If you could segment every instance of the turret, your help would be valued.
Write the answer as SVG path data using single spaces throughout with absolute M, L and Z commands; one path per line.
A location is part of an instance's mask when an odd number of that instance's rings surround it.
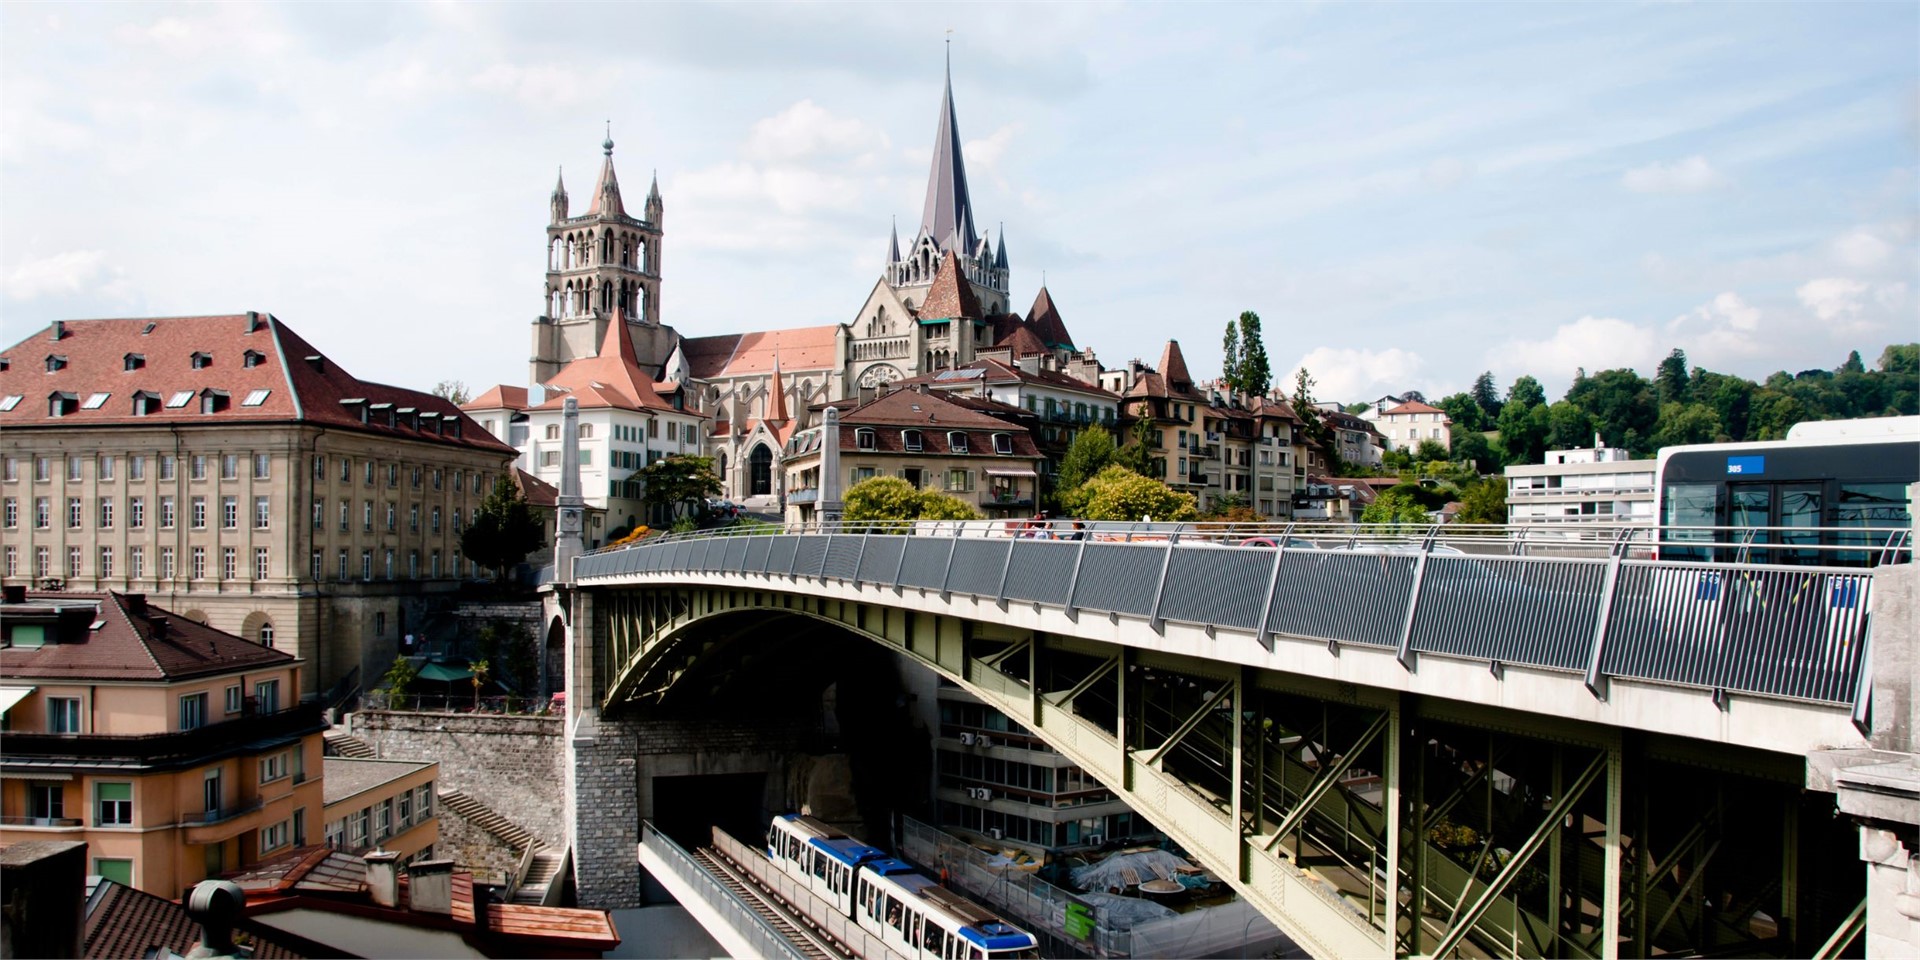
M 663 205 L 659 190 L 657 172 L 655 170 L 645 204 L 646 219 L 657 228 L 661 225 L 663 212 Z
M 551 222 L 557 224 L 567 219 L 569 214 L 569 200 L 564 184 L 563 172 L 557 175 L 556 185 L 550 198 L 551 214 L 552 218 Z

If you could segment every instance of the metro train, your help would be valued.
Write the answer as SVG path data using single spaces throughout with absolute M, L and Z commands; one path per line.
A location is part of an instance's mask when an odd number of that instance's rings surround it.
M 922 960 L 1024 960 L 1038 957 L 1038 939 L 916 871 L 912 866 L 809 816 L 790 814 L 774 817 L 768 832 L 766 854 L 775 865 L 901 955 Z

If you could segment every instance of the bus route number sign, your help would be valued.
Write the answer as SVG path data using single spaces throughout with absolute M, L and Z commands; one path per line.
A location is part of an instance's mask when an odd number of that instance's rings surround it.
M 1765 470 L 1765 458 L 1762 454 L 1748 456 L 1731 456 L 1727 458 L 1726 474 L 1731 476 L 1736 475 L 1742 476 L 1761 475 Z

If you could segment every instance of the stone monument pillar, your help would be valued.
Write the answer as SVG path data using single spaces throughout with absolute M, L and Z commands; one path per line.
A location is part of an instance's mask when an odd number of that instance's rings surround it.
M 837 524 L 841 519 L 843 506 L 842 499 L 843 494 L 840 461 L 840 435 L 839 414 L 836 407 L 830 406 L 824 411 L 822 428 L 821 469 L 817 515 L 822 524 Z
M 579 415 L 576 398 L 568 396 L 563 404 L 561 481 L 556 506 L 556 530 L 553 557 L 555 583 L 571 584 L 573 580 L 573 562 L 583 551 L 583 531 L 584 505 L 580 488 L 579 445 L 578 439 Z

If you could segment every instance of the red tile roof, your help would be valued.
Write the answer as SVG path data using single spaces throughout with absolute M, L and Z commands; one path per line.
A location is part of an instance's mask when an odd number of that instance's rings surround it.
M 0 353 L 10 362 L 0 372 L 0 396 L 22 396 L 12 410 L 0 411 L 0 429 L 61 427 L 302 421 L 405 439 L 512 453 L 512 448 L 490 436 L 449 401 L 428 393 L 356 379 L 269 313 L 216 316 L 63 321 L 56 326 L 64 333 L 57 341 L 46 329 Z M 347 398 L 416 412 L 414 417 L 396 417 L 393 427 L 379 414 L 362 424 L 357 405 L 342 404 Z M 226 397 L 222 410 L 202 414 L 200 397 L 210 390 Z M 74 398 L 63 417 L 50 415 L 50 395 L 57 392 Z M 136 413 L 135 396 L 153 398 L 153 410 L 143 415 Z M 459 423 L 457 436 L 452 428 L 435 433 L 433 423 Z M 61 358 L 60 369 L 48 372 L 48 358 Z M 193 366 L 195 355 L 209 358 L 204 367 Z
M 1043 342 L 1051 346 L 1071 347 L 1073 342 L 1059 314 L 1048 289 L 1043 285 L 1028 313 L 1026 321 Z
M 512 477 L 521 496 L 529 505 L 537 507 L 557 507 L 558 491 L 556 487 L 525 471 L 515 468 L 512 472 Z
M 1407 401 L 1384 411 L 1385 415 L 1398 414 L 1418 414 L 1445 413 L 1440 409 L 1419 401 Z
M 200 943 L 202 926 L 190 918 L 181 904 L 101 878 L 87 899 L 82 956 L 91 960 L 115 960 L 152 956 L 156 948 L 164 948 L 184 957 Z M 243 919 L 241 929 L 252 936 L 251 955 L 256 960 L 298 960 L 309 955 L 324 956 L 328 953 L 307 954 L 290 945 L 301 939 L 259 925 L 247 924 Z
M 1023 325 L 1017 328 L 1009 335 L 1001 339 L 995 346 L 1008 348 L 1012 357 L 1016 358 L 1045 355 L 1050 352 L 1045 342 L 1030 326 Z
M 983 312 L 972 290 L 972 285 L 960 275 L 958 265 L 959 257 L 948 253 L 942 257 L 925 300 L 918 309 L 917 316 L 923 320 L 954 319 L 982 319 Z
M 74 630 L 61 629 L 61 641 L 35 648 L 12 646 L 0 648 L 0 675 L 19 680 L 77 680 L 166 682 L 239 670 L 285 665 L 297 662 L 295 657 L 274 648 L 261 645 L 145 604 L 142 596 L 113 593 L 29 593 L 27 603 L 0 606 L 0 617 L 11 619 L 48 615 L 57 606 L 93 606 Z M 165 636 L 160 636 L 160 620 L 166 621 Z
M 948 432 L 965 432 L 968 436 L 968 451 L 964 456 L 1034 458 L 1041 457 L 1026 427 L 984 411 L 991 408 L 1007 416 L 1025 414 L 1017 408 L 983 399 L 950 397 L 908 389 L 891 392 L 840 416 L 842 451 L 945 455 L 952 454 Z M 901 432 L 906 429 L 921 430 L 922 451 L 907 451 Z M 1012 455 L 995 455 L 992 434 L 1011 434 Z M 859 446 L 857 432 L 862 428 L 874 428 L 876 448 L 863 451 Z
M 518 411 L 526 410 L 529 405 L 529 393 L 527 388 L 503 384 L 497 384 L 462 406 L 462 410 L 508 409 Z
M 693 376 L 700 380 L 771 372 L 775 353 L 781 358 L 783 373 L 831 371 L 840 369 L 837 347 L 840 326 L 827 325 L 684 339 L 681 346 Z
M 619 409 L 676 411 L 673 405 L 660 397 L 656 382 L 638 363 L 632 338 L 623 313 L 617 309 L 608 323 L 597 356 L 569 361 L 545 383 L 549 393 L 545 401 L 532 409 L 559 409 L 567 395 L 573 395 L 581 408 L 609 407 Z

